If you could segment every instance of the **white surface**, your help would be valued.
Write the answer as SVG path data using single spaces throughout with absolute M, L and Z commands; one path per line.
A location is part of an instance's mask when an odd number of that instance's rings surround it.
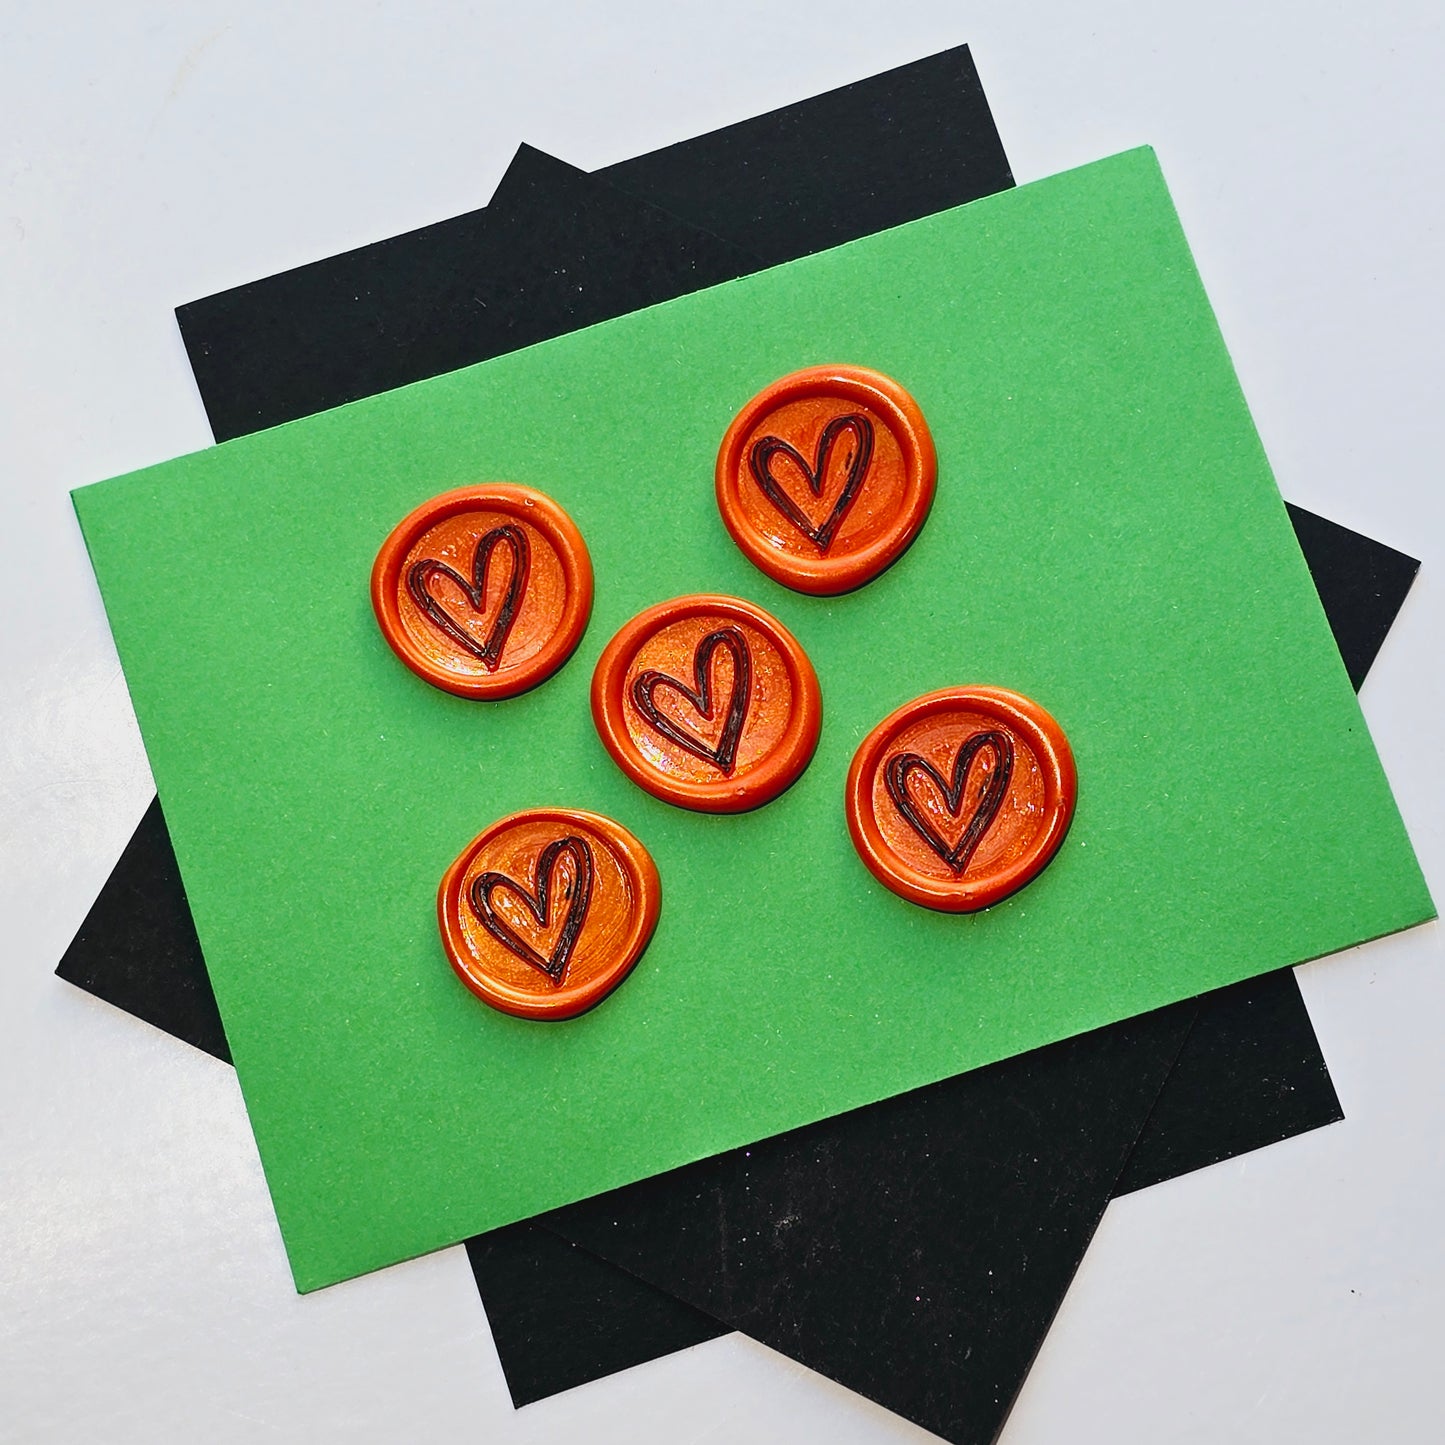
M 1423 574 L 1363 693 L 1367 715 L 1437 898 L 1445 899 L 1445 789 L 1439 731 L 1445 568 L 1439 415 L 1445 38 L 1436 6 L 1377 2 L 1326 16 L 1308 4 L 941 3 L 475 4 L 27 4 L 0 2 L 0 519 L 0 1437 L 22 1441 L 812 1441 L 915 1441 L 923 1433 L 747 1340 L 725 1339 L 514 1413 L 461 1249 L 300 1299 L 294 1295 L 232 1071 L 54 980 L 52 971 L 138 819 L 152 787 L 67 490 L 210 442 L 170 310 L 178 302 L 481 204 L 522 138 L 590 168 L 969 40 L 1019 180 L 1028 180 L 1145 141 L 1157 146 L 1286 496 L 1424 558 Z M 1445 991 L 1436 926 L 1302 969 L 1301 979 L 1349 1121 L 1113 1205 L 1004 1434 L 1007 1442 L 1400 1442 L 1437 1439 L 1445 1140 L 1437 1059 Z

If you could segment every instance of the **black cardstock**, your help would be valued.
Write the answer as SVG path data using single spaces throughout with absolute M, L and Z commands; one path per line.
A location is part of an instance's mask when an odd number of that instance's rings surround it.
M 1288 502 L 1286 507 L 1354 688 L 1359 690 L 1420 568 L 1420 561 Z
M 467 1239 L 466 1248 L 514 1404 L 518 1407 L 734 1331 L 732 1327 L 571 1242 L 552 1230 L 528 1221 Z
M 214 435 L 223 441 L 443 373 L 757 270 L 756 256 L 594 180 L 586 173 L 526 146 L 515 159 L 492 206 L 179 307 L 177 317 Z
M 229 1064 L 231 1055 L 159 800 L 153 797 L 121 857 L 55 971 L 60 977 Z
M 623 1188 L 545 1216 L 546 1228 L 959 1445 L 993 1440 L 1002 1425 L 1088 1245 L 1123 1166 L 1196 1019 L 1191 1001 L 1087 1034 L 953 1079 Z
M 737 1327 L 954 1440 L 988 1440 L 1000 1427 L 1109 1197 L 1342 1117 L 1292 973 L 1287 970 L 649 1181 L 466 1244 L 514 1399 L 519 1405 Z M 1012 178 L 965 48 L 608 169 L 610 186 L 523 146 L 489 208 L 180 308 L 183 333 L 218 440 L 450 369 L 778 261 L 1007 187 Z M 230 1057 L 162 817 L 154 802 L 61 965 L 60 975 L 216 1055 Z M 1290 508 L 1352 678 L 1361 680 L 1419 564 L 1366 538 Z M 699 1199 L 742 1229 L 697 1236 Z M 897 1261 L 930 1240 L 911 1275 Z
M 759 255 L 766 266 L 776 265 L 1011 188 L 1014 179 L 970 53 L 964 46 L 600 170 L 598 178 Z

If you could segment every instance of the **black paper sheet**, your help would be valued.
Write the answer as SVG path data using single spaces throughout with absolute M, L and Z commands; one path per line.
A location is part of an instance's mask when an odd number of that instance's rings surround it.
M 110 876 L 55 971 L 61 978 L 230 1064 L 231 1054 L 158 798 L 153 798 Z
M 506 174 L 507 201 L 179 307 L 177 317 L 214 435 L 223 441 L 465 366 L 758 269 L 758 258 L 621 192 L 594 183 L 585 172 L 524 146 Z
M 1359 690 L 1419 570 L 1421 562 L 1384 544 L 1364 538 L 1349 529 L 1292 504 L 1285 504 L 1355 690 Z
M 1344 1118 L 1293 970 L 1286 968 L 1200 997 L 1195 1020 L 1155 1107 L 1112 1192 L 1118 1197 Z
M 1195 1006 L 1188 1002 L 1070 1040 L 927 1088 L 642 1182 L 543 1217 L 562 1236 L 959 1445 L 990 1441 L 997 1435 L 1086 1249 L 1130 1151 L 1195 1018 Z
M 778 264 L 1010 188 L 1014 180 L 969 50 L 961 47 L 598 171 L 597 177 L 762 256 L 765 265 Z
M 766 215 L 772 255 L 793 223 L 793 255 L 848 237 L 821 218 L 829 201 L 846 219 L 876 215 L 847 191 L 888 196 L 885 224 L 959 202 L 1010 180 L 966 51 L 955 51 L 611 170 L 634 197 L 589 200 L 597 181 L 525 147 L 489 209 L 285 275 L 276 294 L 263 281 L 183 309 L 186 340 L 218 436 L 282 420 L 500 352 L 721 278 L 752 265 L 742 252 L 637 202 L 649 171 L 674 211 L 689 203 L 676 177 L 706 176 L 700 192 L 714 208 L 732 187 L 738 214 Z M 1000 1347 L 971 1357 L 964 1416 L 980 1423 L 979 1401 L 1012 1399 L 1135 1139 L 1140 1147 L 1125 1176 L 1132 1188 L 1338 1118 L 1338 1106 L 1291 974 L 1210 996 L 1152 1116 L 1149 1109 L 1183 1033 L 1151 1016 L 1120 1039 L 1074 1047 L 1115 1089 L 1091 1080 L 1095 1108 L 1069 1135 L 1090 1159 L 1070 1158 L 1066 1206 L 1055 1193 L 1046 1217 L 1029 1217 L 1026 1187 L 1005 1208 L 984 1177 L 959 1184 L 991 1221 L 940 1269 L 965 1275 L 1046 1232 L 1053 1246 L 1033 1245 L 1035 1266 L 989 1297 L 1015 1326 L 992 1328 Z M 520 1225 L 468 1243 L 513 1395 L 519 1404 L 752 1320 L 738 1300 L 707 1297 L 721 1323 L 670 1297 L 697 1298 L 695 1280 L 656 1292 L 534 1225 Z M 59 970 L 65 976 L 218 1055 L 227 1053 L 159 811 L 153 806 Z M 1387 628 L 1414 567 L 1398 554 L 1320 521 L 1332 549 L 1325 565 L 1353 648 L 1352 676 Z M 782 160 L 805 142 L 811 116 L 837 118 L 837 96 L 846 94 L 856 164 L 817 193 L 792 194 Z M 943 1419 L 960 1404 L 927 1400 L 932 1366 L 910 1341 L 872 1332 L 869 1370 L 907 1382 L 920 1398 L 884 1401 L 915 1419 Z M 1059 1119 L 1051 1099 L 1059 1066 L 1038 1054 L 999 1067 L 1014 1106 Z M 873 1376 L 830 1345 L 827 1322 L 800 1318 L 791 1328 L 809 1335 L 792 1353 L 867 1394 Z M 492 238 L 525 232 L 539 275 L 510 268 L 505 286 L 486 270 Z M 807 1197 L 806 1158 L 774 1145 L 776 1161 L 795 1160 L 797 1198 Z M 938 188 L 939 151 L 963 156 L 946 188 Z M 897 1251 L 873 1218 L 873 1250 L 885 1262 Z M 869 1135 L 864 1111 L 828 1125 Z M 468 222 L 477 252 L 459 257 L 459 223 Z M 919 170 L 917 208 L 903 206 L 911 166 Z M 851 1316 L 872 1318 L 873 1301 L 859 1289 Z M 782 1349 L 778 1319 L 752 1322 Z M 383 365 L 355 357 L 369 344 L 385 352 Z M 648 1201 L 669 1221 L 665 1187 Z M 1371 587 L 1351 592 L 1351 578 L 1369 571 Z M 889 87 L 923 100 L 911 111 Z M 210 1001 L 178 1012 L 177 998 Z M 954 1309 L 977 1310 L 976 1300 L 953 1299 Z M 608 279 L 612 266 L 624 272 L 614 293 Z M 625 237 L 625 263 L 608 246 Z M 672 1257 L 663 1245 L 653 1272 Z M 952 1140 L 952 1159 L 971 1157 Z M 852 1181 L 837 1181 L 845 1204 Z
M 466 1240 L 466 1248 L 514 1405 L 519 1407 L 733 1331 L 730 1326 L 536 1224 L 527 1221 Z

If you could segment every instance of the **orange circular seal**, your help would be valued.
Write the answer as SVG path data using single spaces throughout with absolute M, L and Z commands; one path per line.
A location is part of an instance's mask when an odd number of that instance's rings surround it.
M 821 694 L 814 670 L 798 641 L 771 615 L 751 603 L 725 596 L 695 595 L 655 605 L 626 624 L 604 649 L 592 678 L 591 707 L 600 738 L 620 768 L 643 789 L 665 801 L 700 812 L 731 813 L 757 808 L 787 789 L 805 769 L 817 745 L 821 724 Z
M 371 576 L 371 600 L 382 634 L 402 662 L 425 681 L 459 696 L 476 699 L 503 699 L 535 687 L 562 666 L 580 641 L 592 608 L 593 584 L 590 556 L 579 531 L 564 510 L 546 495 L 524 486 L 494 483 L 453 490 L 433 498 L 404 518 L 386 539 L 376 557 Z
M 916 401 L 896 382 L 878 372 L 855 366 L 831 365 L 799 370 L 772 383 L 744 406 L 724 435 L 716 465 L 716 495 L 723 522 L 743 553 L 768 576 L 792 589 L 815 595 L 833 595 L 859 588 L 893 563 L 911 543 L 926 519 L 934 497 L 936 460 L 932 437 Z
M 656 866 L 641 842 L 615 821 L 581 810 L 539 809 L 515 813 L 494 823 L 469 844 L 447 870 L 438 891 L 438 914 L 443 945 L 453 969 L 472 992 L 496 1009 L 523 1018 L 566 1019 L 595 1006 L 625 979 L 650 941 L 659 915 L 662 891 Z
M 846 818 L 855 847 L 866 866 L 884 885 L 907 900 L 943 911 L 972 912 L 995 904 L 1030 882 L 1050 862 L 1069 828 L 1078 791 L 1073 753 L 1059 724 L 1037 703 L 1010 690 L 988 687 L 960 687 L 925 694 L 892 713 L 865 738 L 852 761 L 846 784 Z

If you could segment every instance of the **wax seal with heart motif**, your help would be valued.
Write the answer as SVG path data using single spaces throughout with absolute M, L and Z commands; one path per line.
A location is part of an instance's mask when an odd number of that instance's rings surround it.
M 592 710 L 599 735 L 619 767 L 640 786 L 663 800 L 698 811 L 729 813 L 759 807 L 789 787 L 805 769 L 815 749 L 821 726 L 821 698 L 816 675 L 800 644 L 777 619 L 755 605 L 735 598 L 698 594 L 653 606 L 628 623 L 604 649 L 593 675 Z
M 532 488 L 496 483 L 453 490 L 427 501 L 395 527 L 378 552 L 370 578 L 373 607 L 385 639 L 405 665 L 431 684 L 465 698 L 495 699 L 513 696 L 543 682 L 566 661 L 580 640 L 590 614 L 593 586 L 590 558 L 578 529 L 558 503 Z
M 469 844 L 446 871 L 438 891 L 438 914 L 443 947 L 457 975 L 473 993 L 502 1012 L 525 1018 L 565 1019 L 594 1007 L 624 980 L 641 956 L 655 928 L 662 900 L 658 871 L 644 846 L 619 823 L 596 814 L 575 809 L 537 809 L 516 813 L 495 822 Z
M 869 733 L 855 754 L 846 782 L 845 807 L 850 834 L 863 863 L 886 887 L 915 903 L 950 912 L 972 912 L 995 904 L 1030 882 L 1052 859 L 1069 829 L 1078 792 L 1074 754 L 1061 727 L 1039 704 L 1017 693 L 994 687 L 958 687 L 930 693 L 899 708 Z
M 830 595 L 851 591 L 871 580 L 901 556 L 925 522 L 935 493 L 936 459 L 931 435 L 918 404 L 900 384 L 881 373 L 857 366 L 829 365 L 801 369 L 768 385 L 745 405 L 728 428 L 718 454 L 715 475 L 717 501 L 724 524 L 743 553 L 772 579 L 806 594 Z

